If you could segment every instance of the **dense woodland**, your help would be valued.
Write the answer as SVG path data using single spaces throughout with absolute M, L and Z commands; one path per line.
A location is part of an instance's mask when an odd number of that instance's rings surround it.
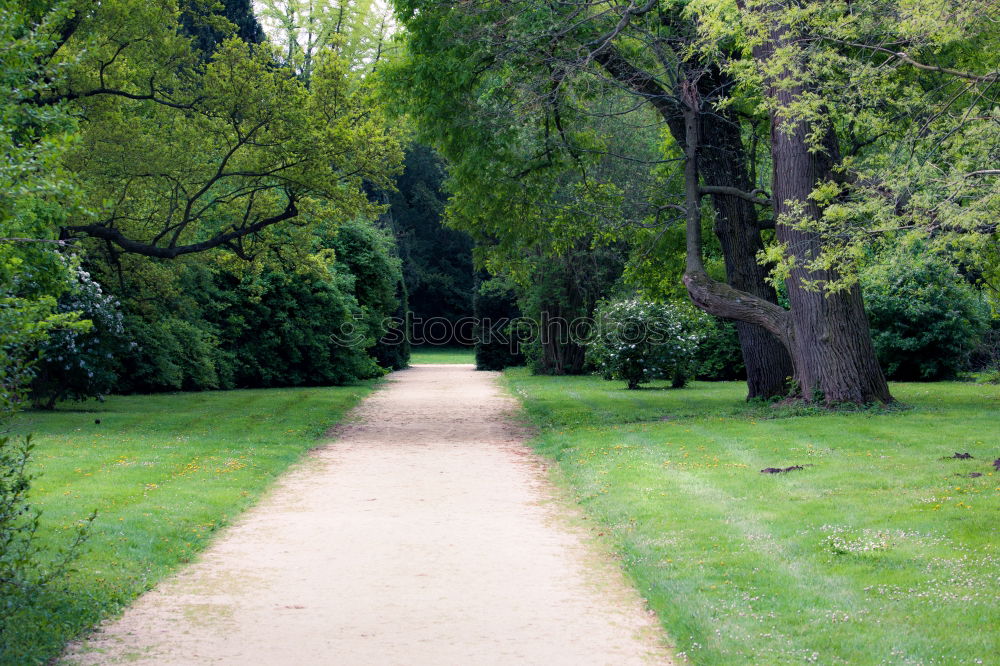
M 612 373 L 599 329 L 570 332 L 571 321 L 631 309 L 628 321 L 645 326 L 666 315 L 687 342 L 683 374 L 651 362 L 649 377 L 747 379 L 749 398 L 791 397 L 826 405 L 893 401 L 885 379 L 938 379 L 996 367 L 999 291 L 997 232 L 1000 121 L 997 116 L 997 8 L 991 1 L 721 2 L 398 2 L 190 1 L 67 2 L 4 4 L 2 242 L 4 383 L 11 406 L 25 384 L 36 407 L 111 393 L 343 384 L 407 365 L 409 343 L 476 344 L 482 369 L 527 362 L 538 374 Z M 457 337 L 426 336 L 422 326 L 437 317 L 449 322 Z M 504 323 L 496 330 L 460 324 L 472 316 Z

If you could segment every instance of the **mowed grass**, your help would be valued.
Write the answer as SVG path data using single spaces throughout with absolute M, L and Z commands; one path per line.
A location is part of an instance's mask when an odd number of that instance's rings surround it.
M 130 602 L 203 549 L 215 533 L 253 503 L 280 473 L 320 440 L 321 435 L 372 389 L 372 382 L 350 387 L 234 391 L 111 397 L 105 403 L 65 404 L 54 412 L 29 412 L 19 415 L 14 432 L 33 432 L 36 446 L 32 468 L 37 476 L 29 498 L 42 512 L 41 540 L 52 547 L 67 543 L 75 524 L 95 509 L 99 512 L 84 554 L 64 589 L 48 590 L 30 613 L 3 617 L 1 664 L 44 663 L 58 655 L 65 642 Z
M 521 398 L 529 418 L 541 429 L 533 445 L 557 461 L 580 502 L 612 540 L 626 570 L 657 613 L 679 652 L 696 664 L 1000 664 L 1000 474 L 990 463 L 1000 457 L 1000 387 L 970 384 L 895 384 L 892 393 L 910 409 L 886 412 L 819 414 L 743 404 L 743 384 L 696 383 L 688 389 L 625 391 L 620 384 L 593 378 L 533 377 L 520 369 L 506 371 L 505 382 Z M 803 470 L 762 475 L 761 468 L 803 465 Z M 970 460 L 949 458 L 958 452 L 975 456 Z
M 410 364 L 474 364 L 475 360 L 474 351 L 470 348 L 434 347 L 414 347 L 411 351 Z

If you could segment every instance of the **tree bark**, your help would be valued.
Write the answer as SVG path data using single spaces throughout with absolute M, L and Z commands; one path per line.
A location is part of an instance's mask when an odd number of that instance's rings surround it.
M 816 218 L 822 213 L 809 196 L 821 180 L 830 178 L 836 157 L 834 137 L 828 137 L 829 152 L 810 151 L 805 123 L 786 119 L 776 112 L 772 120 L 773 198 L 779 222 L 776 227 L 779 241 L 794 249 L 795 266 L 787 283 L 791 308 L 787 311 L 755 295 L 712 280 L 705 271 L 702 260 L 700 189 L 700 121 L 703 117 L 700 97 L 694 84 L 686 81 L 683 92 L 686 145 L 685 154 L 685 195 L 687 214 L 687 255 L 685 283 L 694 302 L 709 313 L 760 325 L 780 339 L 791 355 L 795 377 L 803 400 L 830 405 L 845 403 L 862 404 L 892 401 L 885 378 L 876 360 L 860 292 L 857 287 L 829 295 L 805 288 L 806 282 L 837 277 L 830 272 L 809 270 L 802 264 L 815 257 L 822 248 L 822 240 L 816 233 L 802 230 L 781 222 L 782 216 L 800 207 L 801 213 Z M 788 95 L 786 90 L 771 86 L 769 94 Z
M 714 229 L 722 248 L 728 285 L 777 305 L 776 291 L 765 281 L 766 269 L 758 263 L 758 253 L 763 249 L 757 212 L 753 203 L 738 195 L 714 192 L 712 199 L 716 214 Z M 743 146 L 738 122 L 722 113 L 703 114 L 699 126 L 699 145 L 703 148 L 699 172 L 707 185 L 733 188 L 742 193 L 753 189 L 748 167 L 748 156 Z M 747 373 L 748 399 L 778 397 L 787 394 L 789 377 L 793 375 L 793 365 L 784 345 L 766 327 L 734 318 L 742 354 Z M 667 124 L 675 141 L 684 149 L 687 145 L 685 118 L 682 108 L 652 75 L 633 66 L 609 43 L 595 53 L 595 60 L 615 79 L 628 86 L 637 94 L 648 99 Z M 704 94 L 716 96 L 731 84 L 720 71 L 713 70 L 699 80 L 698 85 Z
M 836 279 L 837 275 L 829 271 L 809 270 L 803 265 L 816 257 L 822 249 L 822 239 L 814 232 L 799 229 L 782 222 L 794 216 L 796 207 L 802 208 L 800 214 L 816 220 L 823 213 L 809 196 L 822 181 L 832 179 L 833 154 L 812 151 L 806 135 L 808 130 L 803 122 L 785 118 L 778 112 L 772 114 L 771 141 L 772 145 L 773 197 L 775 204 L 777 240 L 787 246 L 795 264 L 786 283 L 795 331 L 792 354 L 795 361 L 796 379 L 804 398 L 825 404 L 848 403 L 864 404 L 874 402 L 887 403 L 893 401 L 885 377 L 876 359 L 860 290 L 856 284 L 848 290 L 827 294 L 806 287 L 806 283 Z M 783 104 L 789 101 L 786 96 L 795 92 L 771 89 Z M 825 141 L 831 149 L 836 146 L 834 136 Z
M 715 214 L 714 229 L 722 247 L 727 283 L 736 289 L 750 293 L 777 305 L 777 293 L 766 280 L 767 270 L 757 259 L 763 248 L 757 210 L 752 201 L 735 195 L 711 194 Z M 750 156 L 746 155 L 738 121 L 719 110 L 701 115 L 699 169 L 703 182 L 710 186 L 734 187 L 739 191 L 748 192 L 754 189 L 748 170 Z M 748 399 L 776 397 L 787 394 L 789 378 L 794 374 L 790 356 L 780 341 L 765 329 L 757 325 L 737 320 L 735 324 L 747 372 Z M 727 83 L 717 71 L 711 70 L 699 79 L 699 89 L 703 94 L 718 90 Z

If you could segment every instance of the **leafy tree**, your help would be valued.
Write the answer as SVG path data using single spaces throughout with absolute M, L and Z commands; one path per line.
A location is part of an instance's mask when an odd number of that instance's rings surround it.
M 567 152 L 578 155 L 588 147 L 573 121 L 585 115 L 587 96 L 609 81 L 657 111 L 684 157 L 684 203 L 672 206 L 686 217 L 688 257 L 685 281 L 695 303 L 709 312 L 768 330 L 788 351 L 803 398 L 827 403 L 892 400 L 874 354 L 853 266 L 865 234 L 881 230 L 880 219 L 923 224 L 936 220 L 937 230 L 960 229 L 980 238 L 996 230 L 973 222 L 996 199 L 980 179 L 993 177 L 988 149 L 961 163 L 962 151 L 945 151 L 949 161 L 975 168 L 944 169 L 948 179 L 928 177 L 943 170 L 927 163 L 901 171 L 915 190 L 886 185 L 896 152 L 885 149 L 905 135 L 911 147 L 931 136 L 925 155 L 968 138 L 978 146 L 996 146 L 987 139 L 996 128 L 989 89 L 997 81 L 994 55 L 997 34 L 993 3 L 937 1 L 928 13 L 922 3 L 774 2 L 623 3 L 596 1 L 551 5 L 527 3 L 396 3 L 411 35 L 412 64 L 403 70 L 408 84 L 420 97 L 415 109 L 435 118 L 433 126 L 465 128 L 440 140 L 462 155 L 461 143 L 474 146 L 468 168 L 494 150 L 503 166 L 515 155 L 525 171 Z M 726 283 L 710 278 L 701 256 L 704 197 L 712 201 L 727 268 Z M 776 241 L 765 254 L 788 295 L 788 309 L 776 305 L 776 293 L 760 287 L 764 276 L 755 259 L 762 247 L 760 227 L 774 225 Z M 511 107 L 539 111 L 538 119 L 486 137 L 478 120 L 509 117 Z M 756 168 L 755 131 L 747 147 L 740 132 L 755 125 L 770 126 L 769 177 Z M 450 98 L 431 101 L 424 96 L 433 86 L 455 89 Z M 435 44 L 433 34 L 460 35 L 465 46 Z M 939 94 L 941 76 L 961 80 L 957 91 Z M 749 378 L 757 375 L 759 363 L 743 344 Z M 753 207 L 774 209 L 772 220 L 761 220 Z M 934 109 L 917 115 L 915 101 L 923 99 Z M 966 68 L 927 60 L 955 57 Z M 948 15 L 966 18 L 959 30 L 950 25 Z M 903 206 L 885 205 L 888 190 Z M 901 110 L 917 122 L 898 123 Z M 898 208 L 924 213 L 899 216 Z M 952 220 L 942 227 L 941 211 Z
M 476 367 L 480 370 L 500 370 L 510 366 L 523 365 L 525 360 L 512 327 L 520 317 L 515 290 L 511 282 L 501 276 L 488 279 L 481 279 L 474 301 L 476 328 L 474 332 Z
M 338 227 L 334 236 L 329 243 L 334 252 L 342 272 L 354 277 L 353 295 L 360 310 L 360 323 L 374 343 L 371 349 L 375 359 L 383 362 L 383 367 L 394 369 L 405 367 L 409 361 L 408 342 L 405 335 L 406 310 L 402 308 L 406 293 L 400 261 L 395 243 L 386 230 L 369 223 L 354 221 Z
M 76 123 L 60 104 L 39 110 L 28 103 L 54 73 L 45 60 L 53 48 L 52 26 L 66 21 L 69 6 L 37 7 L 9 1 L 2 4 L 3 19 L 0 23 L 0 146 L 4 159 L 0 161 L 0 426 L 5 432 L 12 415 L 26 403 L 25 389 L 33 376 L 38 347 L 53 329 L 82 331 L 86 326 L 75 313 L 56 313 L 57 298 L 64 292 L 71 266 L 56 239 L 57 227 L 76 203 L 76 190 L 58 164 L 75 135 Z M 81 530 L 61 557 L 43 553 L 35 536 L 39 520 L 28 501 L 31 477 L 27 470 L 32 448 L 30 438 L 14 438 L 0 435 L 0 607 L 5 618 L 31 603 L 40 586 L 57 580 L 75 555 L 86 530 Z M 0 622 L 0 660 L 7 656 L 6 622 Z
M 49 7 L 9 2 L 3 4 L 3 19 L 0 23 L 0 146 L 4 159 L 0 161 L 0 367 L 4 413 L 13 409 L 30 374 L 36 347 L 50 329 L 69 324 L 76 318 L 70 314 L 55 314 L 56 300 L 67 287 L 71 264 L 63 254 L 64 245 L 57 240 L 58 228 L 79 205 L 79 192 L 59 162 L 75 140 L 78 125 L 63 104 L 38 108 L 30 103 L 55 73 L 46 58 L 57 45 L 53 34 L 54 26 L 63 24 L 71 13 L 70 5 L 59 3 Z
M 252 285 L 229 285 L 225 292 L 231 296 L 224 313 L 231 323 L 220 330 L 220 343 L 233 357 L 233 385 L 242 388 L 342 384 L 383 374 L 366 350 L 376 343 L 374 332 L 364 327 L 359 345 L 338 345 L 330 336 L 346 321 L 364 321 L 364 313 L 350 294 L 354 280 L 353 276 L 333 272 L 327 267 L 317 265 L 294 272 L 269 271 L 257 278 Z M 260 290 L 259 298 L 247 298 L 249 289 Z
M 591 249 L 584 243 L 573 250 L 556 257 L 537 256 L 530 272 L 517 286 L 519 307 L 523 316 L 537 323 L 537 332 L 522 343 L 521 348 L 535 374 L 582 374 L 585 369 L 587 341 L 592 334 L 591 323 L 600 300 L 611 294 L 621 274 L 623 262 L 620 248 L 604 247 Z
M 84 234 L 113 243 L 125 251 L 166 258 L 223 246 L 246 258 L 253 256 L 260 233 L 274 224 L 295 219 L 321 201 L 342 219 L 373 212 L 360 186 L 363 179 L 385 184 L 391 165 L 398 160 L 398 147 L 364 94 L 352 92 L 349 77 L 341 64 L 327 59 L 318 66 L 310 92 L 283 70 L 272 67 L 269 53 L 262 48 L 253 53 L 242 42 L 230 41 L 219 49 L 194 91 L 184 123 L 177 123 L 177 108 L 146 101 L 138 117 L 123 112 L 117 100 L 98 99 L 94 107 L 108 106 L 107 113 L 88 107 L 95 117 L 71 164 L 86 182 L 88 192 L 96 201 L 109 201 L 98 220 L 65 226 L 66 234 Z
M 178 23 L 178 12 L 173 0 L 139 3 L 132 0 L 114 0 L 93 5 L 83 4 L 45 28 L 51 47 L 39 59 L 52 72 L 22 104 L 43 111 L 64 106 L 88 119 L 81 141 L 65 162 L 87 195 L 84 201 L 96 214 L 70 217 L 62 226 L 62 238 L 93 237 L 116 246 L 121 251 L 166 258 L 221 247 L 250 258 L 263 232 L 273 225 L 297 219 L 317 203 L 337 210 L 342 220 L 367 212 L 371 208 L 360 186 L 363 181 L 386 184 L 399 159 L 398 143 L 369 91 L 333 53 L 322 53 L 315 63 L 312 85 L 308 89 L 289 69 L 274 66 L 272 49 L 232 38 L 217 48 L 209 62 Z
M 678 7 L 666 3 L 651 15 L 656 2 L 644 5 L 645 24 L 637 29 L 630 21 L 641 14 L 618 2 L 588 2 L 542 5 L 535 3 L 432 3 L 401 1 L 395 4 L 409 32 L 409 55 L 390 74 L 401 97 L 411 99 L 410 108 L 426 137 L 451 160 L 453 181 L 468 195 L 466 207 L 458 196 L 450 204 L 458 218 L 468 214 L 486 235 L 502 236 L 497 227 L 511 229 L 507 234 L 530 239 L 543 234 L 583 237 L 597 224 L 604 232 L 629 237 L 628 225 L 669 227 L 679 206 L 645 188 L 649 167 L 678 161 L 676 156 L 663 158 L 655 153 L 660 140 L 647 141 L 658 116 L 677 142 L 684 143 L 684 123 L 669 62 L 661 79 L 635 64 L 668 53 L 683 61 L 683 38 L 692 32 Z M 728 278 L 739 287 L 775 301 L 776 297 L 755 257 L 762 248 L 761 225 L 753 205 L 730 191 L 749 186 L 753 170 L 743 147 L 738 117 L 722 111 L 705 119 L 711 124 L 706 175 L 717 189 L 711 194 L 717 209 L 716 230 L 724 246 Z M 750 396 L 780 393 L 791 370 L 787 354 L 770 334 L 754 325 L 740 323 L 740 339 L 748 365 Z M 581 174 L 574 193 L 563 188 L 562 204 L 548 196 L 567 169 Z M 733 85 L 718 72 L 703 81 L 708 90 L 726 91 Z M 616 177 L 595 177 L 591 170 L 596 159 L 620 174 Z M 655 46 L 643 41 L 648 26 L 662 27 Z M 565 215 L 550 215 L 552 207 L 562 205 Z
M 355 70 L 370 70 L 380 61 L 393 27 L 388 8 L 373 0 L 261 0 L 260 15 L 270 39 L 278 46 L 281 60 L 298 73 L 307 84 L 311 79 L 316 62 L 324 51 L 335 50 Z
M 120 391 L 197 390 L 217 388 L 344 384 L 382 373 L 372 356 L 380 353 L 373 348 L 385 332 L 386 320 L 398 312 L 397 288 L 402 278 L 391 237 L 368 221 L 357 220 L 329 229 L 301 237 L 291 249 L 273 238 L 269 251 L 250 264 L 221 255 L 194 255 L 173 260 L 156 260 L 135 256 L 119 257 L 122 264 L 120 274 L 111 262 L 95 262 L 104 282 L 124 296 L 125 328 L 137 345 L 117 352 L 122 368 L 116 387 Z M 331 337 L 347 325 L 358 328 L 360 335 L 356 345 L 341 346 Z M 397 365 L 406 363 L 405 350 L 397 350 Z
M 190 0 L 182 4 L 180 21 L 185 33 L 194 38 L 193 46 L 208 57 L 229 37 L 234 36 L 248 44 L 260 44 L 266 40 L 264 32 L 254 13 L 252 0 L 221 0 L 223 2 L 203 0 Z
M 963 136 L 982 136 L 996 129 L 987 109 L 985 122 L 956 123 L 953 111 L 966 118 L 982 100 L 982 87 L 996 83 L 995 49 L 979 50 L 997 39 L 993 3 L 911 3 L 887 1 L 862 4 L 755 2 L 701 7 L 707 44 L 729 38 L 743 40 L 750 58 L 732 65 L 771 118 L 772 201 L 776 216 L 776 244 L 768 250 L 788 291 L 790 310 L 787 314 L 713 287 L 697 276 L 697 262 L 690 266 L 688 285 L 720 313 L 753 306 L 746 314 L 782 336 L 792 352 L 800 385 L 832 402 L 889 401 L 889 392 L 875 362 L 856 282 L 858 257 L 874 235 L 931 224 L 936 230 L 974 231 L 978 208 L 994 199 L 975 183 L 982 174 L 925 178 L 929 173 L 954 174 L 954 167 L 932 157 L 951 153 L 941 148 Z M 962 58 L 964 54 L 973 72 L 925 62 L 921 58 Z M 940 186 L 947 182 L 958 185 L 950 194 Z M 951 23 L 951 16 L 962 16 L 961 29 Z M 927 136 L 933 146 L 918 147 Z

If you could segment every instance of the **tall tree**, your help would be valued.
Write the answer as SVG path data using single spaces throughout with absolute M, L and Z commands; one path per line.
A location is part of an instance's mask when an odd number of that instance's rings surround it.
M 444 226 L 444 214 L 447 197 L 443 187 L 446 174 L 444 161 L 431 147 L 413 142 L 406 149 L 403 171 L 395 181 L 396 191 L 383 193 L 388 206 L 388 221 L 397 238 L 410 305 L 414 321 L 441 317 L 453 323 L 472 315 L 474 280 L 472 261 L 472 240 L 465 232 Z M 415 338 L 421 338 L 419 332 L 415 331 Z
M 458 128 L 453 143 L 475 139 L 469 117 L 494 111 L 508 88 L 531 91 L 532 109 L 548 107 L 551 132 L 569 146 L 567 129 L 585 105 L 572 103 L 585 95 L 601 95 L 601 85 L 626 90 L 658 111 L 685 156 L 686 204 L 678 207 L 687 218 L 691 264 L 686 282 L 696 303 L 713 313 L 767 329 L 788 350 L 802 397 L 827 403 L 891 400 L 875 359 L 851 265 L 864 235 L 873 231 L 864 214 L 890 219 L 887 209 L 909 208 L 906 220 L 938 218 L 949 197 L 931 203 L 900 191 L 893 207 L 885 202 L 891 164 L 883 137 L 899 126 L 896 72 L 903 65 L 920 75 L 925 94 L 935 86 L 926 76 L 949 76 L 971 81 L 978 89 L 942 103 L 935 112 L 945 112 L 957 98 L 981 120 L 932 133 L 940 144 L 976 130 L 981 137 L 995 131 L 995 56 L 968 57 L 968 51 L 996 42 L 995 12 L 990 3 L 936 0 L 927 6 L 890 0 L 867 2 L 755 2 L 744 6 L 713 0 L 683 4 L 663 1 L 623 2 L 597 0 L 545 5 L 526 3 L 400 3 L 416 56 L 411 87 L 451 86 L 462 92 L 439 106 L 422 97 L 418 108 L 442 115 L 439 124 Z M 700 267 L 701 200 L 712 198 L 732 284 L 712 281 Z M 949 205 L 950 226 L 972 227 L 969 212 L 997 201 L 988 188 L 976 187 L 995 172 L 986 162 L 964 174 L 952 192 L 964 205 Z M 753 284 L 761 284 L 765 273 L 757 264 L 760 226 L 775 226 L 778 241 L 765 249 L 789 295 L 790 310 L 777 306 L 768 288 L 749 289 L 735 279 L 736 268 L 744 269 Z M 755 166 L 752 152 L 731 138 L 739 118 L 764 119 L 770 127 L 770 179 Z M 460 34 L 476 47 L 434 49 L 430 34 Z M 964 69 L 926 61 L 940 48 L 972 65 Z M 936 184 L 913 169 L 908 183 L 929 194 Z M 843 137 L 858 133 L 875 135 L 853 144 L 842 154 Z M 924 115 L 914 139 L 938 122 Z M 522 141 L 510 133 L 491 139 L 498 153 L 503 140 Z M 422 56 L 430 54 L 450 60 L 438 69 Z M 950 26 L 955 16 L 970 20 L 971 29 Z M 774 219 L 760 220 L 754 208 L 774 210 Z M 882 172 L 859 167 L 864 162 L 882 165 Z M 893 44 L 915 45 L 907 51 L 892 50 Z M 937 192 L 947 192 L 938 178 Z
M 409 33 L 409 67 L 399 91 L 416 98 L 413 113 L 424 121 L 424 128 L 455 164 L 469 164 L 468 169 L 454 168 L 457 182 L 490 179 L 475 172 L 494 168 L 517 153 L 499 143 L 504 140 L 523 143 L 529 134 L 524 123 L 535 123 L 537 135 L 530 147 L 520 149 L 522 164 L 510 167 L 506 178 L 528 176 L 521 171 L 576 169 L 597 151 L 609 158 L 650 167 L 662 161 L 636 151 L 635 138 L 649 133 L 628 125 L 648 128 L 653 119 L 628 110 L 643 104 L 658 116 L 677 143 L 684 145 L 684 123 L 674 72 L 694 29 L 670 3 L 648 3 L 640 10 L 613 2 L 578 2 L 555 6 L 530 3 L 444 3 L 396 2 Z M 719 188 L 711 195 L 717 211 L 715 228 L 723 247 L 728 280 L 735 286 L 777 303 L 775 290 L 765 281 L 766 271 L 755 259 L 762 250 L 761 224 L 754 205 L 729 190 L 753 190 L 751 157 L 744 148 L 740 119 L 730 111 L 720 111 L 705 118 L 706 180 Z M 738 322 L 738 332 L 748 372 L 749 398 L 784 395 L 792 369 L 788 354 L 777 339 L 754 323 Z M 666 205 L 649 209 L 633 196 L 629 204 L 639 212 L 639 224 L 659 223 Z M 717 69 L 702 84 L 716 95 L 733 87 L 731 77 Z M 605 125 L 630 118 L 604 146 L 599 139 L 607 131 L 586 132 L 600 115 Z M 492 115 L 496 126 L 517 122 L 522 128 L 507 132 L 484 126 L 484 118 Z M 508 208 L 507 215 L 523 234 L 527 215 Z M 658 62 L 656 57 L 671 58 L 671 62 Z M 627 181 L 636 180 L 634 168 Z M 608 98 L 621 100 L 608 106 Z M 500 185 L 506 193 L 511 183 Z M 509 101 L 517 93 L 520 101 Z
M 265 39 L 265 34 L 254 12 L 252 0 L 224 0 L 220 2 L 205 3 L 199 0 L 188 0 L 182 7 L 180 23 L 185 32 L 194 38 L 194 46 L 208 58 L 225 39 L 233 36 L 248 44 L 261 44 Z
M 388 130 L 368 85 L 358 79 L 334 53 L 324 52 L 315 67 L 310 89 L 289 70 L 275 66 L 271 48 L 231 38 L 218 47 L 207 64 L 191 38 L 179 30 L 176 5 L 170 0 L 141 3 L 130 0 L 115 0 L 97 5 L 82 5 L 53 30 L 55 46 L 45 57 L 53 64 L 66 64 L 27 102 L 39 109 L 67 105 L 87 120 L 81 141 L 66 161 L 85 193 L 93 215 L 71 217 L 61 228 L 65 240 L 81 236 L 97 238 L 123 251 L 165 258 L 222 247 L 248 258 L 272 225 L 308 219 L 299 215 L 321 204 L 343 220 L 373 211 L 361 187 L 362 182 L 387 184 L 401 157 L 395 132 Z

